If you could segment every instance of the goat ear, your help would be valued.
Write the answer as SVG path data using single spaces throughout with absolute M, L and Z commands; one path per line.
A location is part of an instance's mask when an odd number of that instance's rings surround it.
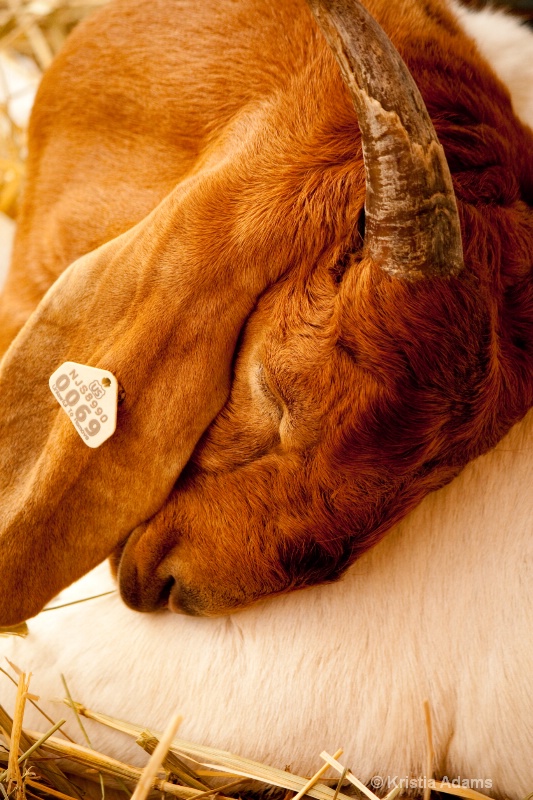
M 223 405 L 229 389 L 231 359 L 240 329 L 254 302 L 255 290 L 248 300 L 241 286 L 226 277 L 209 280 L 205 244 L 196 233 L 198 224 L 190 210 L 183 214 L 171 195 L 152 214 L 132 230 L 73 263 L 54 284 L 12 344 L 0 365 L 0 532 L 0 624 L 13 624 L 37 613 L 52 596 L 104 559 L 133 529 L 160 509 L 202 432 Z M 49 390 L 49 377 L 66 360 L 110 370 L 125 389 L 125 401 L 119 408 L 116 433 L 96 450 L 86 446 Z M 181 248 L 176 244 L 176 230 L 180 230 Z

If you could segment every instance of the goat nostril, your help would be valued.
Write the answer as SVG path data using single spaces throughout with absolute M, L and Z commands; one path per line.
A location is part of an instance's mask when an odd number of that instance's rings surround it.
M 203 616 L 205 612 L 204 609 L 204 602 L 199 591 L 187 586 L 182 583 L 175 582 L 172 588 L 168 600 L 168 607 L 172 612 L 189 616 Z
M 171 593 L 175 585 L 175 579 L 171 576 L 169 576 L 163 585 L 160 591 L 158 599 L 157 607 L 162 608 L 171 607 L 169 602 Z
M 174 590 L 175 580 L 171 575 L 165 574 L 160 577 L 156 575 L 148 576 L 144 574 L 139 574 L 135 564 L 123 557 L 120 562 L 118 573 L 118 582 L 122 599 L 131 609 L 143 612 L 153 612 L 170 606 L 170 597 Z

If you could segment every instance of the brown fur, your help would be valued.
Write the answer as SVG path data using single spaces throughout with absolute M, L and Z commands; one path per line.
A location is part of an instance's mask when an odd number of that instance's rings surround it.
M 449 481 L 468 461 L 493 446 L 533 403 L 533 135 L 514 116 L 507 93 L 439 0 L 365 3 L 393 40 L 419 86 L 449 162 L 461 217 L 466 267 L 460 277 L 409 283 L 388 277 L 364 255 L 360 224 L 366 186 L 355 112 L 335 64 L 303 1 L 238 0 L 234 3 L 116 0 L 79 27 L 43 81 L 32 120 L 28 180 L 11 273 L 0 306 L 0 332 L 5 348 L 29 317 L 4 359 L 0 373 L 0 491 L 5 512 L 0 533 L 2 574 L 8 576 L 8 600 L 0 599 L 0 622 L 14 622 L 38 611 L 52 595 L 121 545 L 115 556 L 123 598 L 135 608 L 152 609 L 168 601 L 173 609 L 210 615 L 248 604 L 264 595 L 334 579 L 429 492 Z M 112 369 L 126 390 L 116 434 L 98 450 L 89 452 L 48 393 L 47 378 L 66 359 Z M 36 312 L 41 296 L 71 262 L 89 252 L 54 286 Z

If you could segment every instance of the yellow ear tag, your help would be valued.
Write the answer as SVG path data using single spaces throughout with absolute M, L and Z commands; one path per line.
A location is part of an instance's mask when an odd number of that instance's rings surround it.
M 118 397 L 118 383 L 112 372 L 72 362 L 65 362 L 50 376 L 49 383 L 51 391 L 69 418 L 83 441 L 91 448 L 96 448 L 112 436 L 116 428 Z

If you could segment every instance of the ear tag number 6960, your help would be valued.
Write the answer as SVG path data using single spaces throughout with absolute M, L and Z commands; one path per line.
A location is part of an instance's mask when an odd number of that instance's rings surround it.
M 72 362 L 65 362 L 53 373 L 49 380 L 50 389 L 83 441 L 91 448 L 97 448 L 113 434 L 116 428 L 118 396 L 118 382 L 114 375 L 109 371 Z

